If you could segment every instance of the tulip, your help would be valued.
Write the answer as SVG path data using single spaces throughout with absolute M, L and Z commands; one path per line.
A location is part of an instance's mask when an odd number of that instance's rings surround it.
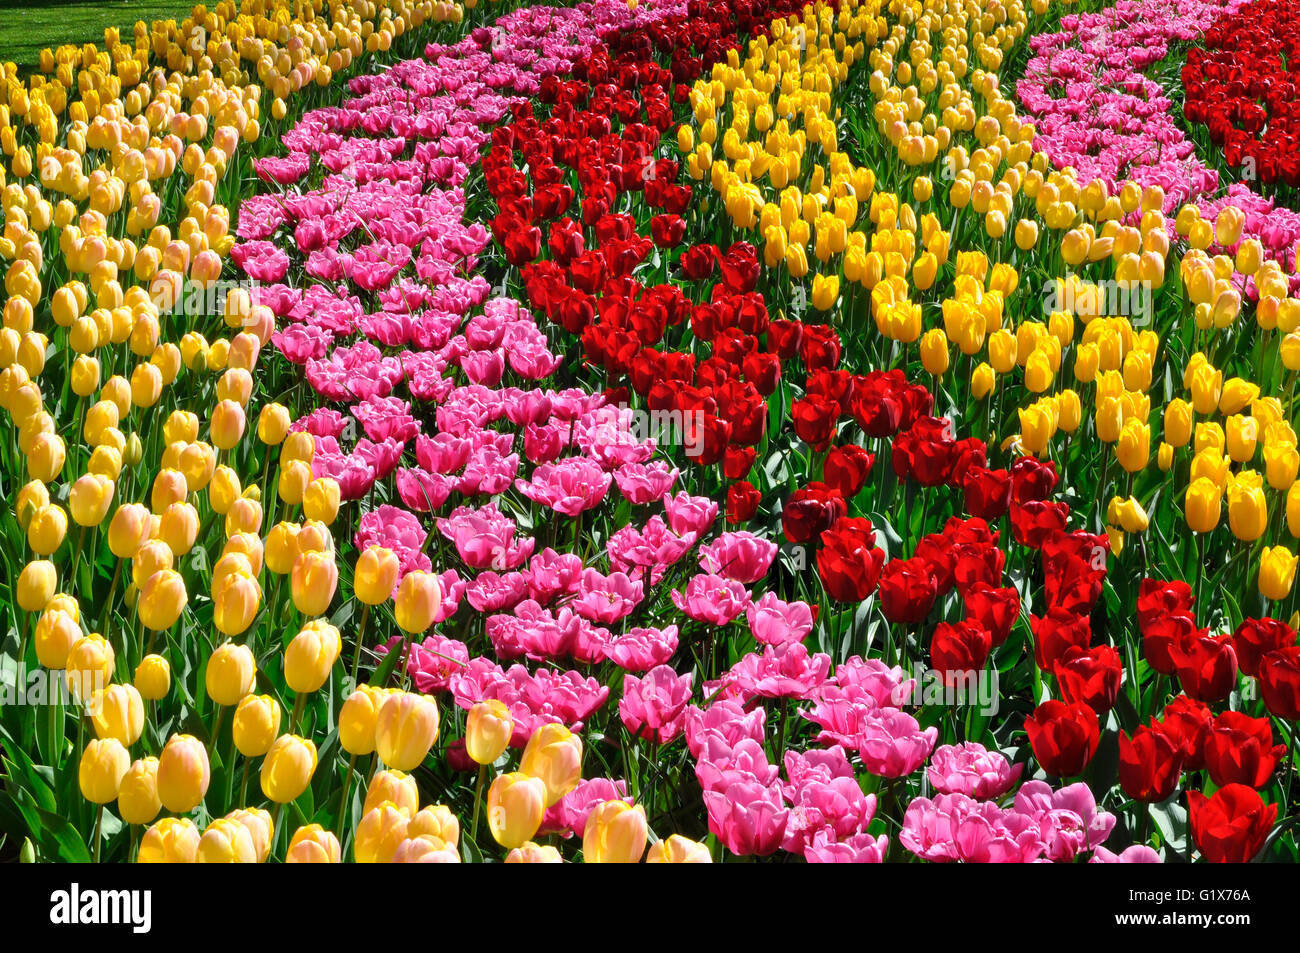
M 209 424 L 210 439 L 213 445 L 222 450 L 229 450 L 238 445 L 242 439 L 246 424 L 244 408 L 234 400 L 226 399 L 218 402 L 212 412 Z
M 66 512 L 58 504 L 49 504 L 39 507 L 32 516 L 27 527 L 27 537 L 28 545 L 37 556 L 48 556 L 57 551 L 66 537 L 68 521 Z
M 422 633 L 432 625 L 441 605 L 441 589 L 437 575 L 433 573 L 414 570 L 403 577 L 394 600 L 394 612 L 398 626 L 408 633 Z
M 281 467 L 277 482 L 277 492 L 281 500 L 290 506 L 295 506 L 302 502 L 306 490 L 312 479 L 311 466 L 301 461 L 291 461 Z
M 426 834 L 407 838 L 398 846 L 391 860 L 395 863 L 460 863 L 460 858 L 454 846 L 446 843 L 435 836 Z
M 927 332 L 922 336 L 920 346 L 921 359 L 924 367 L 927 372 L 935 376 L 940 376 L 948 370 L 949 360 L 948 343 L 947 338 L 942 329 L 935 328 Z
M 1236 538 L 1248 542 L 1260 538 L 1267 525 L 1268 514 L 1262 483 L 1258 474 L 1251 471 L 1243 471 L 1229 482 L 1227 490 L 1230 530 Z
M 338 570 L 332 554 L 317 552 L 303 552 L 293 560 L 291 574 L 291 592 L 295 607 L 305 616 L 320 616 L 327 611 L 336 591 L 338 576 Z
M 390 863 L 399 846 L 406 838 L 410 818 L 406 812 L 390 802 L 386 802 L 365 813 L 355 832 L 354 855 L 357 863 Z
M 278 446 L 284 441 L 290 430 L 292 419 L 288 409 L 284 405 L 277 403 L 272 403 L 264 406 L 259 415 L 257 429 L 259 440 L 269 446 Z
M 453 847 L 458 843 L 460 832 L 459 821 L 446 805 L 431 805 L 420 810 L 413 815 L 408 826 L 408 837 L 432 836 Z
M 196 861 L 201 834 L 190 818 L 166 817 L 151 826 L 143 835 L 137 855 L 137 863 L 192 863 Z
M 116 799 L 123 779 L 131 765 L 131 758 L 125 746 L 114 737 L 94 739 L 88 742 L 82 755 L 79 770 L 79 783 L 82 796 L 92 803 L 102 805 Z
M 712 858 L 706 846 L 677 834 L 672 834 L 667 839 L 659 841 L 652 845 L 645 859 L 645 863 L 712 863 Z
M 265 862 L 269 856 L 274 827 L 274 820 L 269 812 L 260 808 L 234 810 L 227 815 L 227 819 L 233 820 L 244 826 L 253 841 L 257 863 Z
M 1135 473 L 1145 468 L 1149 459 L 1151 430 L 1149 426 L 1135 418 L 1131 418 L 1123 424 L 1116 450 L 1117 457 L 1122 467 L 1129 473 Z
M 299 828 L 292 837 L 285 860 L 286 863 L 339 863 L 341 859 L 341 847 L 336 836 L 318 824 L 310 824 Z
M 398 770 L 381 770 L 374 776 L 367 790 L 363 806 L 363 815 L 389 801 L 410 817 L 414 817 L 419 810 L 419 792 L 414 777 Z
M 1266 805 L 1255 790 L 1240 784 L 1230 784 L 1216 791 L 1210 798 L 1197 791 L 1188 791 L 1189 824 L 1193 840 L 1207 861 L 1214 863 L 1245 863 L 1251 860 L 1264 845 L 1277 817 L 1277 804 Z
M 358 559 L 354 574 L 354 594 L 358 600 L 367 605 L 373 606 L 381 604 L 389 599 L 397 585 L 400 566 L 397 555 L 387 548 L 372 545 L 366 548 Z
M 198 739 L 189 735 L 173 735 L 166 743 L 160 755 L 157 780 L 159 796 L 164 807 L 169 811 L 179 814 L 189 813 L 202 802 L 210 782 L 210 766 L 206 749 Z
M 252 691 L 256 673 L 256 662 L 249 646 L 226 642 L 219 646 L 209 659 L 205 675 L 205 686 L 209 697 L 218 705 L 230 706 L 236 704 Z
M 532 838 L 540 826 L 546 806 L 547 788 L 542 779 L 520 772 L 499 775 L 490 785 L 487 801 L 487 816 L 490 832 L 499 845 L 508 849 L 519 847 Z
M 229 817 L 215 819 L 205 830 L 199 840 L 196 857 L 196 863 L 256 863 L 258 859 L 257 847 L 248 828 L 237 820 Z
M 157 786 L 158 760 L 152 756 L 134 761 L 122 779 L 117 796 L 119 814 L 125 823 L 143 825 L 152 822 L 161 809 Z
M 82 631 L 76 620 L 68 613 L 60 609 L 48 608 L 42 614 L 37 623 L 33 640 L 38 662 L 49 670 L 61 670 L 65 668 L 71 650 L 78 640 L 82 638 Z
M 465 751 L 471 759 L 481 765 L 493 764 L 504 752 L 513 734 L 514 720 L 507 706 L 499 700 L 491 699 L 474 704 L 466 717 L 465 740 Z
M 282 711 L 275 699 L 268 695 L 256 695 L 248 694 L 238 702 L 232 724 L 232 736 L 236 747 L 246 758 L 259 757 L 265 755 L 279 734 Z
M 137 611 L 144 626 L 155 631 L 165 631 L 175 623 L 187 605 L 188 597 L 182 576 L 168 567 L 152 573 L 141 588 L 137 605 Z M 170 563 L 170 549 L 166 551 Z
M 583 751 L 581 739 L 562 724 L 546 723 L 538 727 L 528 741 L 521 759 L 520 772 L 541 779 L 545 785 L 545 807 L 550 807 L 576 786 L 581 777 L 581 766 Z
M 209 503 L 215 513 L 223 516 L 228 515 L 235 502 L 242 497 L 243 490 L 239 478 L 232 469 L 224 465 L 219 465 L 215 469 L 207 487 Z
M 295 735 L 282 735 L 274 741 L 266 755 L 261 768 L 260 779 L 262 791 L 271 801 L 282 804 L 296 800 L 306 789 L 311 780 L 317 765 L 317 753 L 315 745 L 310 741 Z
M 342 647 L 340 632 L 336 627 L 318 618 L 306 624 L 285 650 L 284 673 L 286 682 L 292 690 L 299 694 L 317 691 L 326 681 Z
M 87 473 L 74 482 L 70 490 L 69 507 L 72 518 L 79 525 L 85 527 L 98 526 L 106 517 L 114 495 L 114 482 L 102 475 Z
M 73 698 L 78 701 L 92 699 L 96 692 L 110 685 L 115 667 L 115 654 L 111 644 L 96 632 L 75 641 L 69 653 L 65 665 L 66 682 Z
M 375 734 L 379 709 L 393 691 L 362 684 L 346 699 L 339 713 L 339 743 L 348 754 L 359 755 L 371 754 L 375 749 Z
M 647 836 L 647 823 L 644 808 L 640 805 L 630 805 L 621 800 L 609 800 L 596 806 L 587 819 L 583 837 L 583 858 L 586 863 L 638 863 L 645 851 Z
M 1297 566 L 1297 556 L 1282 546 L 1269 547 L 1265 545 L 1261 558 L 1258 581 L 1259 592 L 1267 599 L 1280 600 L 1290 595 L 1294 584 Z
M 411 771 L 423 763 L 438 735 L 439 717 L 436 702 L 431 696 L 402 692 L 389 696 L 378 709 L 375 726 L 375 747 L 381 761 L 390 767 L 403 771 Z
M 53 563 L 47 560 L 35 560 L 26 564 L 19 574 L 15 588 L 18 606 L 26 612 L 38 612 L 43 610 L 54 594 L 58 585 L 58 575 Z
M 117 684 L 93 695 L 87 709 L 90 714 L 97 737 L 117 739 L 122 745 L 129 747 L 140 737 L 144 726 L 144 709 L 142 697 L 133 685 Z
M 1138 533 L 1143 532 L 1149 527 L 1149 519 L 1148 515 L 1137 499 L 1133 497 L 1124 498 L 1114 497 L 1108 509 L 1108 522 L 1120 526 L 1126 533 Z
M 1188 525 L 1194 532 L 1209 533 L 1218 525 L 1221 513 L 1222 497 L 1219 487 L 1207 477 L 1199 477 L 1194 479 L 1188 487 L 1185 497 L 1185 512 Z
M 110 551 L 119 559 L 132 559 L 147 539 L 152 528 L 152 523 L 149 511 L 143 504 L 126 503 L 119 506 L 110 522 L 107 535 Z
M 332 525 L 337 517 L 341 500 L 341 489 L 339 483 L 331 477 L 320 477 L 310 481 L 302 495 L 303 512 L 308 519 L 320 521 L 326 525 Z
M 527 841 L 523 844 L 509 851 L 505 863 L 564 863 L 558 849 L 550 845 L 539 845 L 531 841 Z

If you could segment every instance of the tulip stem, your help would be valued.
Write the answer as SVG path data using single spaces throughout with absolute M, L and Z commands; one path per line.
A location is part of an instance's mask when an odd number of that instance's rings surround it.
M 369 604 L 363 604 L 357 635 L 357 638 L 351 670 L 351 678 L 353 691 L 357 687 L 358 683 L 359 664 L 366 626 L 368 619 L 370 608 Z
M 1283 807 L 1285 813 L 1289 813 L 1291 801 L 1292 784 L 1295 774 L 1295 752 L 1297 721 L 1292 721 L 1290 725 L 1286 775 L 1287 779 L 1285 791 L 1285 801 Z
M 241 779 L 239 804 L 242 806 L 247 806 L 247 789 L 251 759 L 245 757 L 242 772 Z
M 100 624 L 100 633 L 107 637 L 107 622 L 111 613 L 111 607 L 122 575 L 123 560 L 118 559 L 113 578 L 101 613 Z M 125 641 L 120 651 L 125 652 Z
M 67 582 L 75 588 L 77 583 L 77 572 L 84 545 L 87 527 L 82 526 L 78 535 L 77 543 L 72 558 Z
M 290 725 L 290 734 L 296 736 L 304 709 L 306 697 L 306 693 L 298 693 L 296 697 Z
M 348 818 L 348 797 L 350 792 L 351 784 L 357 761 L 357 756 L 354 752 L 350 759 L 344 781 L 338 816 L 338 833 L 341 838 L 344 834 Z
M 477 843 L 477 834 L 481 809 L 482 793 L 486 775 L 487 765 L 480 763 L 475 790 L 474 805 L 470 836 L 471 842 Z
M 104 807 L 103 804 L 98 804 L 96 812 L 96 816 L 95 829 L 93 843 L 93 862 L 97 864 L 100 863 L 101 851 L 101 845 L 102 823 Z

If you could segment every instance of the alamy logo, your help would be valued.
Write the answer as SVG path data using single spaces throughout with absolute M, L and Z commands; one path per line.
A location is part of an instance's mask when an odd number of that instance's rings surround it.
M 138 889 L 128 890 L 81 890 L 78 883 L 73 882 L 68 890 L 56 890 L 51 895 L 50 922 L 55 925 L 129 925 L 136 934 L 149 933 L 151 928 L 151 891 Z

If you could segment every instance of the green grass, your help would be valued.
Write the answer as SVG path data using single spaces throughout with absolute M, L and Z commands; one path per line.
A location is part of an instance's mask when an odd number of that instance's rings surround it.
M 126 38 L 138 20 L 182 19 L 189 15 L 193 3 L 183 0 L 33 0 L 0 0 L 0 62 L 13 61 L 26 70 L 38 65 L 40 51 L 47 47 L 54 48 L 63 44 L 93 42 L 102 47 L 105 27 L 118 26 Z

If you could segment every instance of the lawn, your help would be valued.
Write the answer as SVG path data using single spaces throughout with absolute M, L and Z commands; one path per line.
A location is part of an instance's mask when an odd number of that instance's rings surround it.
M 0 0 L 0 62 L 12 61 L 25 68 L 36 67 L 41 49 L 69 43 L 95 42 L 102 46 L 105 27 L 118 26 L 126 36 L 138 20 L 181 19 L 189 14 L 192 5 L 181 0 L 115 0 L 111 2 L 86 2 L 82 0 L 55 3 L 48 0 Z

